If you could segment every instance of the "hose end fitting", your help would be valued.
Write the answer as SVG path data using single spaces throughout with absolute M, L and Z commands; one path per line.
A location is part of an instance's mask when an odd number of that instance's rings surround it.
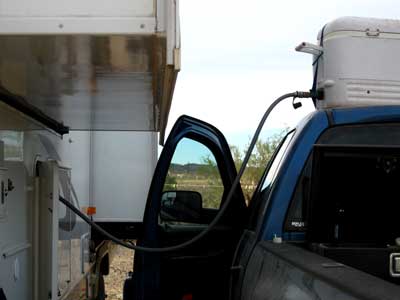
M 312 97 L 311 92 L 297 91 L 296 90 L 295 95 L 296 93 L 295 98 L 310 98 Z

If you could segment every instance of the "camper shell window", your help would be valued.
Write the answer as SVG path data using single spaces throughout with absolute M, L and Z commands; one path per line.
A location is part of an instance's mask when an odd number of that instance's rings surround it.
M 351 145 L 347 146 L 315 145 L 313 153 L 313 162 L 311 182 L 311 194 L 307 205 L 308 225 L 307 239 L 312 242 L 347 244 L 351 243 L 378 246 L 384 246 L 395 243 L 395 239 L 400 236 L 400 230 L 398 224 L 398 213 L 400 209 L 400 185 L 400 147 L 396 146 L 357 146 Z
M 352 145 L 366 148 L 379 146 L 385 148 L 392 148 L 400 147 L 400 124 L 396 123 L 386 123 L 382 124 L 371 124 L 349 125 L 333 127 L 325 131 L 320 137 L 316 143 L 320 145 L 326 145 L 347 146 Z M 284 231 L 289 232 L 306 232 L 308 219 L 307 214 L 309 209 L 307 206 L 310 200 L 310 192 L 312 185 L 311 181 L 313 160 L 313 153 L 311 153 L 307 162 L 297 183 L 295 191 L 293 195 L 284 226 Z M 340 178 L 334 178 L 333 182 L 337 184 L 337 189 L 342 187 L 337 183 Z M 344 168 L 350 168 L 350 165 L 345 165 Z M 342 169 L 341 173 L 346 172 L 346 169 Z M 369 222 L 365 218 L 364 222 Z

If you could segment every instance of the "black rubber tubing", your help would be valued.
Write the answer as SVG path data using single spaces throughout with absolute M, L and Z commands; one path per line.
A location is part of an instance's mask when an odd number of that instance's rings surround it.
M 117 238 L 102 228 L 67 200 L 60 196 L 59 195 L 59 200 L 93 228 L 115 243 L 119 245 L 132 250 L 156 253 L 160 253 L 174 251 L 187 247 L 198 241 L 210 232 L 217 224 L 221 219 L 233 198 L 236 189 L 245 170 L 253 150 L 266 120 L 276 105 L 285 99 L 290 98 L 310 98 L 311 96 L 310 92 L 301 92 L 298 91 L 285 94 L 276 99 L 268 108 L 261 119 L 252 139 L 240 169 L 230 189 L 226 199 L 215 217 L 205 229 L 197 235 L 184 243 L 172 246 L 159 248 L 153 248 L 134 245 L 126 242 Z

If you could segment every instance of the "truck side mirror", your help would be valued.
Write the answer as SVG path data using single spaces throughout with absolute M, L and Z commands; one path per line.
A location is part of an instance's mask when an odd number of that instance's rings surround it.
M 202 197 L 200 193 L 193 191 L 165 191 L 162 195 L 161 200 L 161 204 L 160 217 L 162 221 L 173 221 L 182 222 L 197 223 L 201 223 L 202 215 Z

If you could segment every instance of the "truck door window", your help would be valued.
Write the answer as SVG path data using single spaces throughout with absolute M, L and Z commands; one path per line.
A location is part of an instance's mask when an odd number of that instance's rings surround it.
M 285 231 L 290 232 L 294 232 L 298 231 L 302 232 L 306 230 L 306 224 L 307 226 L 306 218 L 306 214 L 307 208 L 306 206 L 310 191 L 312 159 L 311 155 L 308 159 L 300 177 L 297 183 L 290 205 L 284 225 Z
M 267 167 L 266 172 L 263 176 L 261 189 L 258 187 L 249 206 L 249 220 L 248 229 L 254 229 L 257 225 L 258 220 L 260 219 L 259 216 L 262 212 L 261 206 L 265 203 L 269 195 L 270 188 L 274 181 L 281 165 L 287 152 L 287 150 L 296 130 L 292 130 L 283 138 L 280 144 L 275 151 Z
M 271 163 L 266 175 L 263 183 L 262 190 L 263 190 L 271 185 L 275 179 L 281 164 L 286 154 L 288 147 L 293 136 L 295 131 L 290 131 L 282 141 L 281 145 L 277 149 L 277 153 L 274 155 L 272 163 Z
M 202 144 L 187 138 L 183 138 L 178 144 L 171 162 L 163 189 L 163 191 L 175 191 L 198 192 L 196 198 L 201 195 L 201 207 L 204 209 L 218 209 L 223 195 L 224 189 L 219 170 L 214 156 L 210 150 Z M 188 193 L 184 197 L 194 197 L 192 194 Z M 164 197 L 171 197 L 175 194 L 166 195 L 164 192 Z M 182 196 L 182 193 L 178 193 L 178 196 Z

